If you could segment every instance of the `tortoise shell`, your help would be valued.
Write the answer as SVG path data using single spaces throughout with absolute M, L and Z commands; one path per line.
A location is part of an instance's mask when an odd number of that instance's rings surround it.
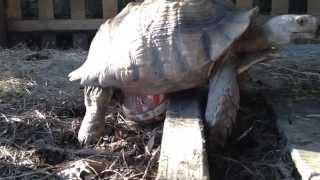
M 127 93 L 143 95 L 161 94 L 195 87 L 206 83 L 212 69 L 218 60 L 223 59 L 232 46 L 246 30 L 249 26 L 253 18 L 256 14 L 255 10 L 247 11 L 243 11 L 236 9 L 233 5 L 221 0 L 147 0 L 140 3 L 131 3 L 115 17 L 106 21 L 100 28 L 97 33 L 92 42 L 86 62 L 80 68 L 69 74 L 70 80 L 80 80 L 82 85 L 89 86 L 112 87 L 119 88 Z

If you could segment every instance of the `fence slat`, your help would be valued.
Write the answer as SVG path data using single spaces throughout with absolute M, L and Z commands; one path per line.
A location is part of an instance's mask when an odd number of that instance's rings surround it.
M 8 0 L 6 1 L 7 3 L 7 17 L 10 19 L 21 19 L 22 15 L 21 6 L 21 1 L 19 0 Z
M 54 19 L 54 4 L 53 0 L 38 0 L 39 14 L 39 19 L 42 20 L 47 20 Z M 56 46 L 56 34 L 52 32 L 46 32 L 45 35 L 42 36 L 41 43 L 41 47 L 44 48 L 55 48 Z
M 74 19 L 85 19 L 86 15 L 85 0 L 71 0 L 71 18 Z
M 6 46 L 6 26 L 5 19 L 6 21 L 5 13 L 4 0 L 0 0 L 0 46 Z
M 106 19 L 112 17 L 116 15 L 118 10 L 118 4 L 117 0 L 102 0 L 103 6 L 102 5 L 103 9 L 103 18 Z
M 44 20 L 50 19 L 54 19 L 54 7 L 53 0 L 40 0 L 38 1 L 39 13 L 39 19 Z
M 308 14 L 316 15 L 320 15 L 320 1 L 318 0 L 308 0 L 307 5 L 308 3 Z
M 237 0 L 236 3 L 237 6 L 242 9 L 251 9 L 253 6 L 253 0 Z
M 71 0 L 71 18 L 74 19 L 85 19 L 86 17 L 86 7 L 85 0 Z M 73 36 L 73 46 L 74 48 L 78 48 L 87 49 L 88 47 L 88 37 L 86 33 L 76 32 L 78 33 L 73 33 L 72 38 Z
M 95 30 L 105 21 L 101 19 L 97 19 L 75 20 L 69 20 L 65 19 L 67 20 L 48 20 L 44 21 L 32 20 L 24 20 L 16 21 L 14 20 L 8 21 L 8 29 L 9 31 L 18 32 L 22 32 L 43 31 L 78 31 Z
M 272 7 L 271 14 L 273 15 L 282 14 L 286 14 L 288 13 L 289 5 L 289 0 L 272 0 Z

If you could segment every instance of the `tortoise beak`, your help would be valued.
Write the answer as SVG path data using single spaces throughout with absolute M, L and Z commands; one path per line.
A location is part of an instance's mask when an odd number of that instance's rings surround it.
M 317 25 L 316 30 L 317 31 L 313 32 L 314 33 L 309 35 L 313 37 L 314 38 L 309 38 L 308 37 L 307 42 L 302 42 L 305 43 L 316 44 L 320 44 L 320 17 L 315 17 L 316 19 L 316 27 Z

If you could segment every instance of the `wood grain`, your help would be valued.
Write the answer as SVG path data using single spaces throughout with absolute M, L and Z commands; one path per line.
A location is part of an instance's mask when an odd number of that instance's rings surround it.
M 181 93 L 174 95 L 171 99 L 168 111 L 167 112 L 167 117 L 165 121 L 163 134 L 157 179 L 189 179 L 198 180 L 209 179 L 206 154 L 204 146 L 204 138 L 200 107 L 200 96 L 191 92 L 186 93 Z
M 277 116 L 277 122 L 280 129 L 285 136 L 288 140 L 288 145 L 292 159 L 294 162 L 297 169 L 303 180 L 313 180 L 320 179 L 320 107 L 320 101 L 316 99 L 306 99 L 294 101 L 287 99 L 279 97 L 269 98 L 275 112 Z
M 21 1 L 19 0 L 10 0 L 6 1 L 7 3 L 7 15 L 9 19 L 21 19 L 22 15 L 21 6 Z
M 53 0 L 40 0 L 39 2 L 38 0 L 39 15 L 39 19 L 41 20 L 54 19 L 54 7 Z
M 106 19 L 107 19 L 116 15 L 118 10 L 118 1 L 116 0 L 102 0 L 103 6 L 102 5 L 103 9 L 103 18 Z
M 71 20 L 48 20 L 44 21 L 38 20 L 28 20 L 8 21 L 8 30 L 14 32 L 22 32 L 43 31 L 60 31 L 64 30 L 66 31 L 87 30 L 94 30 L 98 29 L 100 25 L 105 21 L 101 19 L 95 19 L 77 20 L 73 20 L 69 19 Z
M 74 19 L 85 19 L 86 17 L 86 13 L 85 15 L 86 10 L 85 5 L 85 0 L 71 0 L 71 18 Z

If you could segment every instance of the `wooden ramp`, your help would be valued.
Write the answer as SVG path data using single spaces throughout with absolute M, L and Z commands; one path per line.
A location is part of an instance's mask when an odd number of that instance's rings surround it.
M 161 147 L 161 153 L 159 163 L 158 175 L 157 180 L 168 179 L 173 180 L 177 179 L 196 180 L 204 180 L 209 179 L 204 137 L 203 132 L 203 122 L 201 118 L 200 103 L 200 97 L 197 92 L 189 91 L 173 95 L 171 99 L 165 122 Z
M 265 95 L 277 116 L 277 122 L 280 129 L 287 138 L 291 156 L 303 180 L 320 180 L 320 92 L 320 88 L 319 70 L 320 66 L 319 55 L 319 45 L 291 45 L 282 48 L 279 53 L 283 58 L 255 65 L 249 71 L 251 77 L 254 82 L 260 82 L 252 88 L 257 90 L 264 91 Z
M 295 164 L 297 169 L 303 180 L 320 180 L 320 99 L 308 99 L 291 101 L 293 100 L 291 99 L 272 98 L 274 102 L 272 102 L 277 118 L 278 125 L 280 129 L 288 139 L 288 143 L 290 150 L 291 156 Z

